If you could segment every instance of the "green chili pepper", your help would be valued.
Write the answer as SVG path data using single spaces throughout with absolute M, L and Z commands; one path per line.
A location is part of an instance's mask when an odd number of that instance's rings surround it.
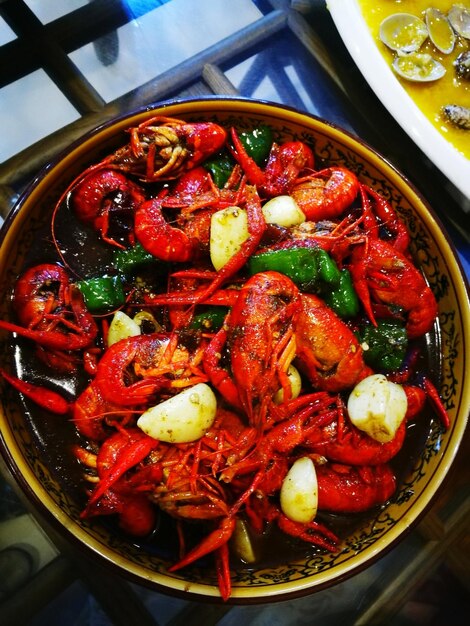
M 318 278 L 327 285 L 339 286 L 341 278 L 341 274 L 336 263 L 325 250 L 318 248 L 316 251 L 319 272 L 318 273 Z
M 267 159 L 271 149 L 273 141 L 272 130 L 268 127 L 263 125 L 251 131 L 241 132 L 239 135 L 240 140 L 249 156 L 260 166 L 264 165 Z M 217 187 L 222 188 L 229 178 L 236 163 L 228 153 L 222 152 L 214 158 L 208 160 L 204 162 L 205 169 L 209 171 Z
M 87 307 L 90 312 L 109 312 L 121 306 L 125 303 L 125 296 L 121 276 L 103 276 L 79 281 L 77 285 L 83 296 Z
M 340 318 L 350 318 L 356 316 L 359 311 L 359 301 L 353 285 L 350 272 L 344 267 L 340 272 L 340 278 L 339 285 L 330 291 L 323 294 L 323 297 L 325 301 L 336 313 Z
M 299 247 L 296 248 L 287 248 L 260 252 L 250 257 L 248 264 L 248 269 L 251 275 L 265 271 L 277 271 L 287 276 L 296 284 L 306 290 L 315 284 L 318 274 L 317 248 Z
M 205 310 L 195 314 L 190 325 L 190 328 L 199 330 L 216 331 L 220 329 L 229 310 L 228 307 L 218 306 L 209 307 Z
M 293 247 L 261 252 L 251 257 L 248 263 L 249 270 L 252 275 L 259 272 L 273 270 L 284 274 L 305 291 L 321 291 L 327 288 L 339 286 L 341 274 L 335 262 L 324 249 L 316 247 Z
M 408 342 L 407 333 L 404 324 L 396 320 L 383 320 L 377 320 L 377 327 L 368 324 L 360 328 L 358 333 L 361 343 L 367 344 L 367 349 L 364 349 L 364 359 L 367 364 L 376 370 L 393 371 L 399 369 L 402 364 L 406 354 Z
M 204 164 L 205 169 L 209 171 L 217 188 L 223 188 L 229 177 L 234 167 L 235 163 L 228 154 L 222 154 L 217 157 L 206 161 Z
M 240 140 L 249 156 L 260 166 L 263 166 L 269 155 L 273 142 L 273 136 L 271 128 L 264 125 L 262 125 L 249 132 L 241 132 L 239 135 Z
M 146 251 L 140 243 L 138 243 L 132 247 L 125 249 L 118 249 L 113 254 L 113 266 L 121 273 L 127 275 L 131 275 L 144 267 L 155 264 L 155 265 L 159 264 L 159 260 L 150 253 Z

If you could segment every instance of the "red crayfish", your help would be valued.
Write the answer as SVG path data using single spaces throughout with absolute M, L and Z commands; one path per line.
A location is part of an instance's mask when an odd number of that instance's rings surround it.
M 92 347 L 98 332 L 97 324 L 85 305 L 82 295 L 78 289 L 69 279 L 67 272 L 57 264 L 42 264 L 26 270 L 17 281 L 14 292 L 13 302 L 20 324 L 0 320 L 0 328 L 13 332 L 32 341 L 37 347 L 36 352 L 41 359 L 56 369 L 70 371 L 77 367 L 78 355 L 85 350 Z
M 431 329 L 438 313 L 438 309 L 435 297 L 419 271 L 412 263 L 408 257 L 386 241 L 374 238 L 362 246 L 358 246 L 354 251 L 350 267 L 356 290 L 371 321 L 375 324 L 375 317 L 374 308 L 380 311 L 380 305 L 395 306 L 399 308 L 401 315 L 406 315 L 406 325 L 408 336 L 413 339 L 422 336 Z

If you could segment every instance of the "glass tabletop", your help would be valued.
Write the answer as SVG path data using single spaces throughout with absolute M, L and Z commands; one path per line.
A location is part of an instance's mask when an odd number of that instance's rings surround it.
M 0 213 L 5 218 L 23 189 L 46 163 L 89 129 L 130 110 L 172 98 L 212 95 L 238 95 L 285 104 L 312 113 L 357 134 L 383 154 L 419 188 L 423 189 L 454 243 L 468 278 L 470 274 L 470 232 L 466 203 L 393 120 L 355 67 L 334 26 L 324 1 L 309 0 L 70 0 L 65 3 L 52 0 L 3 0 L 0 4 L 0 121 L 2 132 L 0 147 Z M 463 539 L 461 514 L 469 518 L 461 503 L 468 501 L 468 471 L 461 452 L 446 501 L 428 515 L 418 529 L 389 554 L 363 572 L 329 590 L 286 603 L 243 607 L 224 607 L 179 600 L 110 577 L 102 571 L 84 573 L 42 529 L 6 476 L 0 482 L 0 624 L 42 624 L 101 625 L 128 623 L 132 610 L 142 624 L 206 623 L 227 626 L 245 620 L 252 624 L 351 624 L 434 625 L 445 623 L 451 605 L 468 609 L 468 555 L 460 564 L 454 546 Z

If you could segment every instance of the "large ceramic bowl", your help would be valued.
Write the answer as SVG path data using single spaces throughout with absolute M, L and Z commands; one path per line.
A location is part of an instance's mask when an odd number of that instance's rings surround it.
M 439 311 L 438 321 L 426 340 L 429 374 L 437 385 L 451 420 L 451 427 L 445 432 L 437 419 L 430 414 L 426 414 L 404 464 L 399 487 L 388 505 L 361 516 L 344 532 L 339 552 L 322 554 L 315 550 L 276 551 L 270 565 L 241 567 L 232 572 L 234 602 L 264 602 L 308 593 L 327 587 L 359 571 L 397 543 L 427 510 L 453 462 L 466 426 L 470 404 L 470 380 L 468 376 L 468 355 L 470 351 L 470 311 L 466 283 L 454 250 L 439 221 L 427 202 L 392 165 L 359 139 L 322 120 L 286 107 L 241 99 L 210 98 L 201 100 L 166 103 L 127 115 L 87 135 L 56 161 L 43 170 L 21 199 L 2 229 L 0 286 L 1 292 L 0 315 L 3 320 L 12 316 L 8 294 L 38 240 L 46 241 L 52 207 L 64 188 L 78 173 L 125 141 L 125 130 L 156 114 L 192 120 L 212 120 L 227 127 L 251 128 L 261 122 L 272 127 L 278 140 L 301 139 L 311 145 L 319 161 L 348 166 L 364 181 L 387 198 L 410 230 L 415 261 L 424 273 L 438 301 Z M 3 385 L 1 396 L 0 441 L 3 457 L 29 502 L 44 520 L 74 545 L 79 545 L 83 556 L 95 558 L 134 581 L 168 593 L 216 600 L 219 596 L 212 560 L 171 574 L 167 570 L 175 557 L 165 550 L 163 537 L 159 545 L 141 546 L 118 533 L 100 517 L 87 522 L 79 518 L 83 505 L 82 487 L 70 468 L 68 442 L 60 440 L 70 432 L 61 425 L 61 418 L 37 412 L 10 387 Z M 16 366 L 24 371 L 33 366 L 15 347 L 10 336 L 1 331 L 0 364 L 8 369 Z

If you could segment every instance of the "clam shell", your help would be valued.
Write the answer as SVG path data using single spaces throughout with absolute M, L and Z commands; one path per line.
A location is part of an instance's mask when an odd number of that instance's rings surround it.
M 448 13 L 448 18 L 450 23 L 453 28 L 460 36 L 470 40 L 470 9 L 463 6 L 455 4 L 451 8 Z
M 451 25 L 446 15 L 436 8 L 431 7 L 425 10 L 425 21 L 428 29 L 429 37 L 435 47 L 443 53 L 448 54 L 452 52 L 454 48 L 456 39 L 454 30 Z
M 414 82 L 430 82 L 442 78 L 446 71 L 445 67 L 430 55 L 426 53 L 412 53 L 405 55 L 397 56 L 392 65 L 395 72 L 401 77 Z
M 466 130 L 470 130 L 470 108 L 459 105 L 445 105 L 442 110 L 445 117 L 455 126 L 462 129 Z
M 470 80 L 470 49 L 459 54 L 454 63 L 456 74 L 458 78 L 466 80 Z
M 380 23 L 379 36 L 384 45 L 397 52 L 406 54 L 418 51 L 424 42 L 428 37 L 428 30 L 426 25 L 423 20 L 414 15 L 406 13 L 396 13 L 387 17 Z

